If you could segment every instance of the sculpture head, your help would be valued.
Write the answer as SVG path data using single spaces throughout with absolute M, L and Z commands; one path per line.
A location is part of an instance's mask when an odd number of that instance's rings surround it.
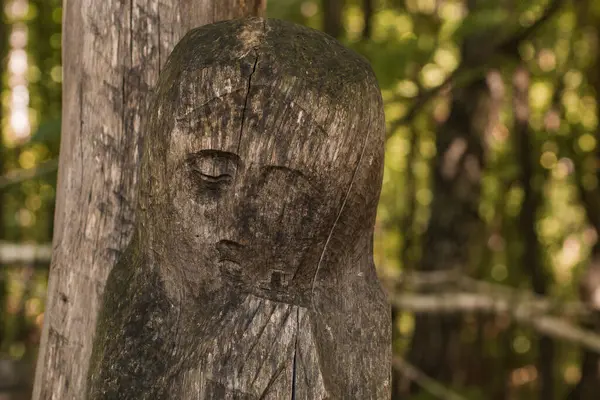
M 144 146 L 140 187 L 140 237 L 169 265 L 165 275 L 176 276 L 185 281 L 193 294 L 206 293 L 227 286 L 279 301 L 305 305 L 319 281 L 342 280 L 345 274 L 356 273 L 352 261 L 366 254 L 371 258 L 371 240 L 382 175 L 384 131 L 384 120 L 379 90 L 368 63 L 321 32 L 276 20 L 247 19 L 222 22 L 193 30 L 177 45 L 162 72 L 150 112 Z

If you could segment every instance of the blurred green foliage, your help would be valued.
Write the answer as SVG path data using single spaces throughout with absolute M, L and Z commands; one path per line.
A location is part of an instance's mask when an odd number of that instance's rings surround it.
M 33 134 L 29 141 L 16 141 L 10 130 L 10 113 L 11 79 L 7 65 L 10 47 L 3 47 L 2 60 L 2 111 L 3 143 L 0 149 L 0 173 L 9 176 L 17 171 L 33 169 L 38 165 L 58 156 L 60 136 L 61 88 L 60 58 L 61 0 L 30 0 L 25 15 L 13 15 L 10 1 L 4 1 L 5 18 L 3 31 L 6 37 L 0 39 L 9 43 L 13 40 L 12 29 L 16 24 L 27 27 L 27 55 L 28 67 L 26 73 L 30 107 L 29 113 Z M 48 263 L 13 263 L 0 265 L 0 358 L 29 359 L 34 360 L 38 346 L 46 293 Z M 29 244 L 43 244 L 51 242 L 56 183 L 56 173 L 51 171 L 45 175 L 24 181 L 18 184 L 7 186 L 0 193 L 0 221 L 2 225 L 0 240 L 7 242 Z

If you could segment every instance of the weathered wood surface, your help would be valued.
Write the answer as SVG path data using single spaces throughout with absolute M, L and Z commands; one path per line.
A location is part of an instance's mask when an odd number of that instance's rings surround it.
M 45 320 L 33 399 L 79 400 L 84 398 L 87 371 L 100 298 L 108 274 L 131 237 L 141 133 L 140 120 L 144 111 L 148 91 L 155 83 L 162 65 L 178 40 L 192 28 L 217 21 L 259 13 L 265 0 L 148 0 L 114 1 L 69 0 L 64 3 L 63 62 L 64 79 L 63 94 L 63 120 L 53 252 Z
M 124 257 L 109 275 L 91 363 L 88 399 L 339 399 L 390 399 L 391 351 L 390 308 L 376 275 L 372 257 L 373 229 L 383 170 L 384 119 L 381 96 L 369 63 L 321 32 L 280 21 L 254 18 L 217 23 L 191 31 L 176 47 L 163 70 L 149 114 L 142 162 L 136 234 Z

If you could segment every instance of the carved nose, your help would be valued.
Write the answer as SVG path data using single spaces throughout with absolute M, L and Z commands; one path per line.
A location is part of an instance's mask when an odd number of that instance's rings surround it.
M 237 242 L 229 240 L 222 240 L 216 243 L 216 248 L 219 253 L 220 260 L 225 260 L 232 261 L 238 263 L 242 261 L 243 257 L 243 253 L 245 246 Z

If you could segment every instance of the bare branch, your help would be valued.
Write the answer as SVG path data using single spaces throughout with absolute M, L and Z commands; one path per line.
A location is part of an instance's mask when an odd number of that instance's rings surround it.
M 428 376 L 416 367 L 400 357 L 394 357 L 393 362 L 393 367 L 400 372 L 407 378 L 415 382 L 426 391 L 439 399 L 446 400 L 466 400 L 466 398 L 454 392 Z
M 58 166 L 58 159 L 51 159 L 53 160 L 46 161 L 33 168 L 27 169 L 21 169 L 10 172 L 0 177 L 0 190 L 2 190 L 9 186 L 53 172 L 57 170 Z
M 400 279 L 387 277 L 382 279 L 389 292 L 396 293 L 400 292 L 404 293 L 408 292 L 412 293 L 430 291 L 434 288 L 437 292 L 447 293 L 452 292 L 453 296 L 457 292 L 462 292 L 469 295 L 471 299 L 480 298 L 490 299 L 490 301 L 496 301 L 512 303 L 525 303 L 535 314 L 556 314 L 569 319 L 590 319 L 593 311 L 581 301 L 563 301 L 536 294 L 530 291 L 513 288 L 505 285 L 492 283 L 471 278 L 462 274 L 457 269 L 448 271 L 420 272 L 413 272 L 403 275 Z M 477 302 L 472 312 L 478 312 L 477 307 L 486 307 Z M 466 311 L 470 306 L 463 305 Z M 437 312 L 433 310 L 429 312 Z
M 50 244 L 17 243 L 4 242 L 0 242 L 0 264 L 25 263 L 46 262 L 50 262 L 52 249 Z
M 391 301 L 394 306 L 406 311 L 417 313 L 457 313 L 474 312 L 509 315 L 518 323 L 532 328 L 538 332 L 551 337 L 575 343 L 590 350 L 600 354 L 600 336 L 592 331 L 581 328 L 563 318 L 542 314 L 535 303 L 510 299 L 483 294 L 454 292 L 426 294 L 398 294 L 390 296 Z

